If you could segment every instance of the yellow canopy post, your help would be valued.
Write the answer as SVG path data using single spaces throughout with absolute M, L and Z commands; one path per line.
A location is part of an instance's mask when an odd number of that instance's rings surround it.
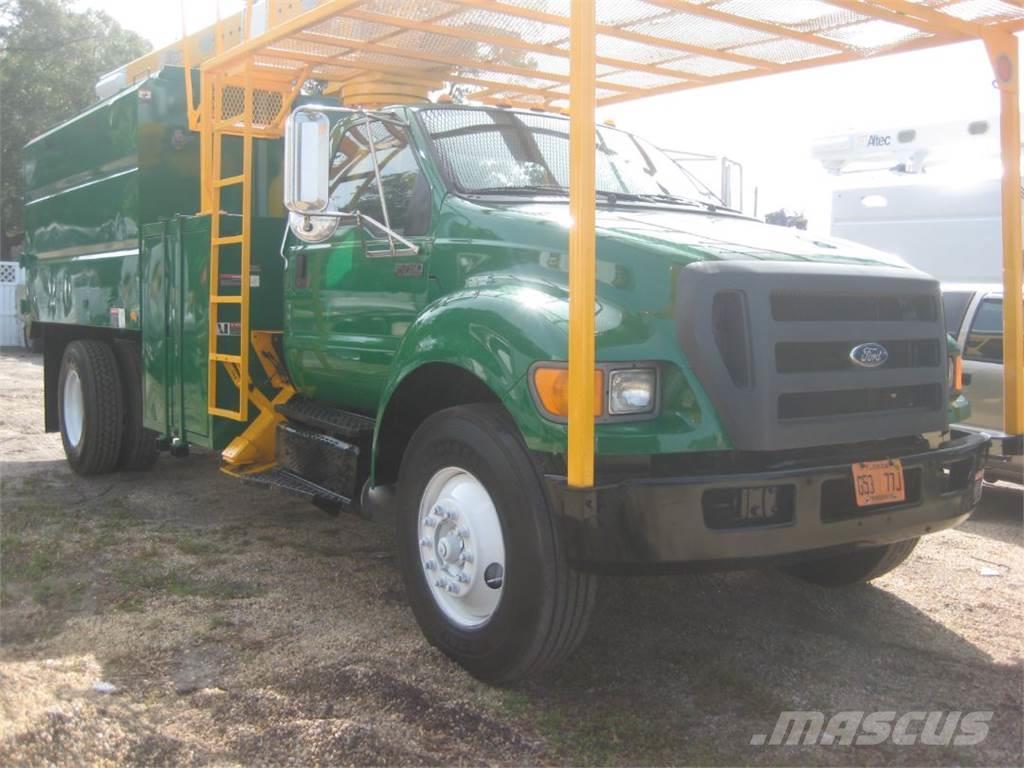
M 594 479 L 595 347 L 595 319 L 596 203 L 595 199 L 596 129 L 596 103 L 595 90 L 596 68 L 595 0 L 574 0 L 572 4 L 570 47 L 570 202 L 571 222 L 569 236 L 569 339 L 568 345 L 569 390 L 567 470 L 569 485 L 576 487 L 591 487 Z
M 1024 433 L 1024 321 L 1022 305 L 1022 246 L 1021 223 L 1022 212 L 1021 197 L 1021 135 L 1019 69 L 1019 47 L 1017 38 L 1012 34 L 989 32 L 984 37 L 1001 95 L 1001 145 L 1003 170 L 1002 187 L 1003 272 L 1004 296 L 1003 308 L 1004 342 L 1003 388 L 1004 392 L 1004 432 L 1016 435 Z

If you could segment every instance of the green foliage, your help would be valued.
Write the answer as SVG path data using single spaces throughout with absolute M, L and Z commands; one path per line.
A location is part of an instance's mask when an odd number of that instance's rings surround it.
M 84 110 L 95 101 L 94 86 L 101 76 L 149 51 L 151 47 L 140 35 L 124 29 L 107 14 L 96 10 L 76 11 L 72 0 L 0 0 L 0 226 L 5 258 L 9 236 L 21 230 L 24 185 L 21 154 L 24 144 L 35 136 Z

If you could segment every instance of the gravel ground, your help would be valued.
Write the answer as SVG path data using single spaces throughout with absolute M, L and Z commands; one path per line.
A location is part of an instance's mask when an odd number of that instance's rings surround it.
M 605 579 L 591 632 L 575 658 L 549 677 L 504 690 L 477 683 L 424 642 L 406 606 L 388 530 L 349 517 L 331 518 L 300 502 L 245 486 L 219 473 L 213 455 L 161 460 L 154 471 L 84 480 L 73 475 L 64 463 L 59 436 L 42 434 L 41 359 L 9 350 L 0 356 L 2 483 L 0 645 L 0 764 L 409 765 L 437 764 L 864 765 L 1022 765 L 1022 520 L 1020 491 L 1005 487 L 987 488 L 981 509 L 963 527 L 926 538 L 904 566 L 869 586 L 828 592 L 764 570 L 719 575 Z M 753 734 L 770 734 L 782 710 L 859 711 L 992 711 L 988 736 L 980 745 L 750 746 Z

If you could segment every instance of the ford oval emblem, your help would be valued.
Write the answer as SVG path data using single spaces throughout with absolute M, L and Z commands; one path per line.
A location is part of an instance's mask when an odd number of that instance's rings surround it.
M 851 350 L 849 356 L 851 361 L 859 366 L 867 368 L 876 368 L 882 366 L 888 359 L 888 352 L 886 348 L 880 344 L 871 342 L 858 345 Z

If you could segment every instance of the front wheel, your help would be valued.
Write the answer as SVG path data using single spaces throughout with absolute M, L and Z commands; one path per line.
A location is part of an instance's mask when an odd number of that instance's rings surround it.
M 909 557 L 919 540 L 916 538 L 890 544 L 862 549 L 840 555 L 795 564 L 784 569 L 788 573 L 808 582 L 827 587 L 840 587 L 870 581 L 887 573 L 899 566 Z
M 559 539 L 556 517 L 541 474 L 509 417 L 498 405 L 468 405 L 445 410 L 427 419 L 415 433 L 405 452 L 400 473 L 397 536 L 404 583 L 415 617 L 428 640 L 474 675 L 487 682 L 503 683 L 545 670 L 569 656 L 584 635 L 596 594 L 596 577 L 570 569 Z

